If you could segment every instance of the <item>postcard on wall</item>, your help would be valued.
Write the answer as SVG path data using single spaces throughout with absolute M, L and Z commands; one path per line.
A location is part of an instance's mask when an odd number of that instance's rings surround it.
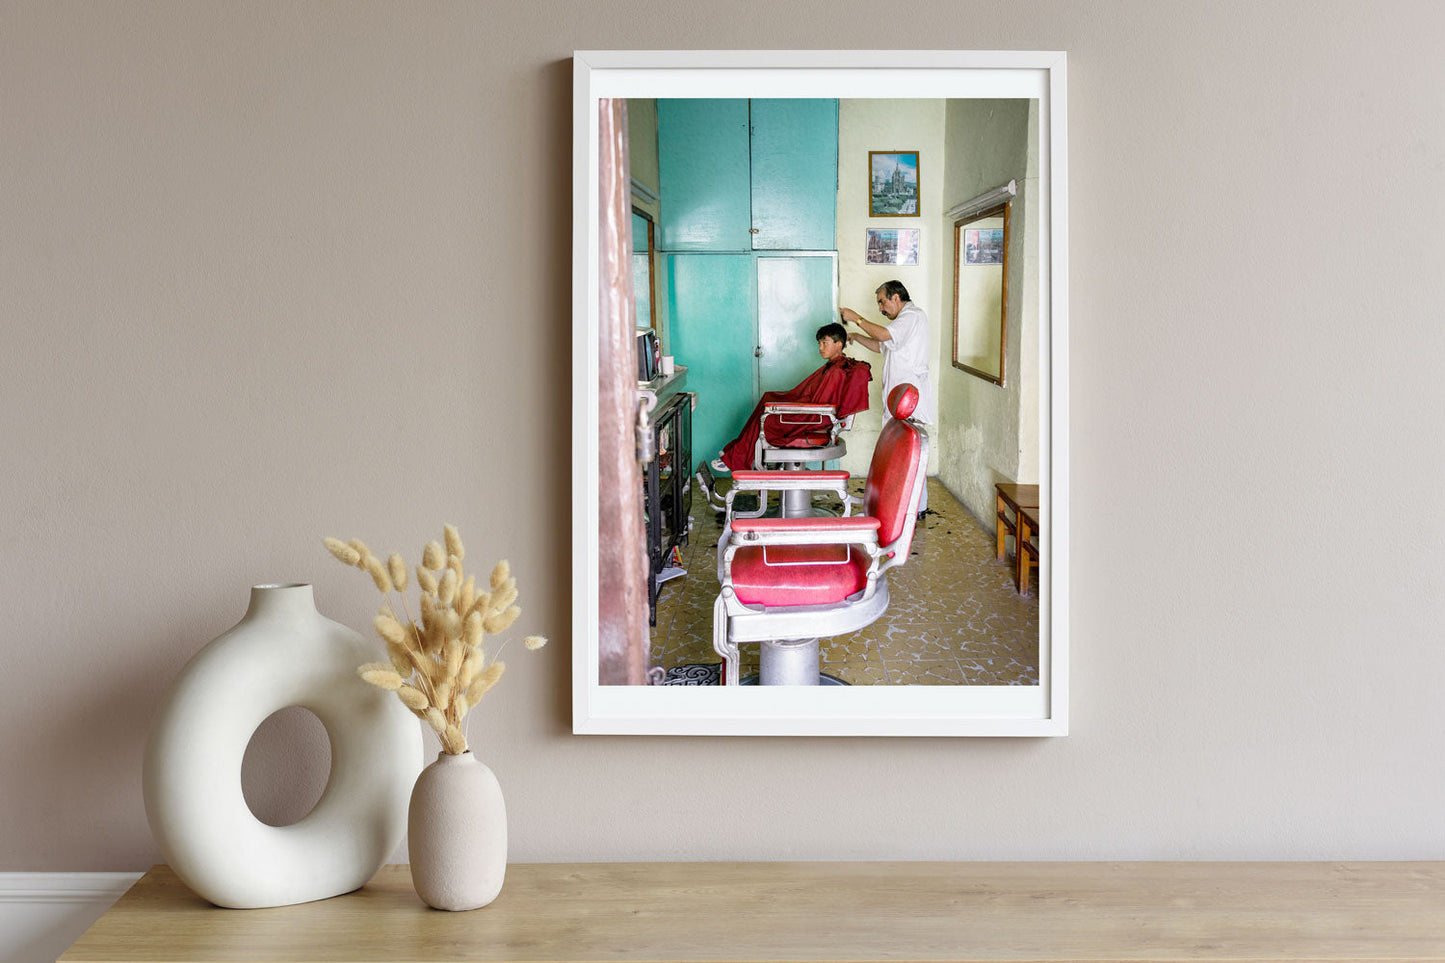
M 919 265 L 920 229 L 873 229 L 866 229 L 865 264 Z

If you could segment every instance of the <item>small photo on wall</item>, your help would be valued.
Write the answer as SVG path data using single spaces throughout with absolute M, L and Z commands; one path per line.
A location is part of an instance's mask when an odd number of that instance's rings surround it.
M 917 151 L 869 151 L 870 190 L 870 205 L 869 216 L 919 216 L 919 176 Z
M 866 229 L 867 237 L 865 251 L 865 264 L 915 265 L 919 264 L 920 229 Z
M 964 231 L 964 263 L 970 265 L 1003 264 L 1003 246 L 1004 230 L 1000 229 L 969 229 Z

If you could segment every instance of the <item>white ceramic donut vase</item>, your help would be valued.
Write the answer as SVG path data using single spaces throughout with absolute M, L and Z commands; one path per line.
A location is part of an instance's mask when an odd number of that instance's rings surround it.
M 363 682 L 355 673 L 360 664 L 378 659 L 378 650 L 354 631 L 319 614 L 310 584 L 254 586 L 244 619 L 195 655 L 182 671 L 159 712 L 144 756 L 143 785 L 147 819 L 164 857 L 183 882 L 208 901 L 230 909 L 278 906 L 327 898 L 357 889 L 367 882 L 396 849 L 406 830 L 409 795 L 423 764 L 422 734 L 417 720 L 393 695 Z M 267 826 L 253 815 L 242 795 L 241 763 L 253 733 L 273 712 L 292 706 L 302 706 L 317 715 L 330 738 L 332 766 L 325 790 L 313 810 L 297 823 L 282 827 Z

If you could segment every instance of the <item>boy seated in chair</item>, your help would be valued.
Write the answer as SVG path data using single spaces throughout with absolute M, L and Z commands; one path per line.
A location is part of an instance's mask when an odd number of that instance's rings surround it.
M 714 472 L 735 471 L 752 467 L 764 408 L 767 404 L 788 403 L 830 404 L 836 408 L 836 416 L 840 420 L 868 408 L 868 386 L 871 379 L 871 364 L 843 355 L 848 336 L 843 326 L 835 322 L 820 327 L 816 333 L 819 353 L 824 360 L 823 365 L 791 390 L 765 392 L 737 437 L 725 446 L 710 466 Z M 770 445 L 784 446 L 795 437 L 815 431 L 817 426 L 812 424 L 784 423 L 774 420 L 766 425 L 766 438 Z

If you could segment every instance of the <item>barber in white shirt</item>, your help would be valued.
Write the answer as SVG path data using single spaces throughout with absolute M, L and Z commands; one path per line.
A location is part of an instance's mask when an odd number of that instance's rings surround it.
M 849 334 L 849 341 L 884 355 L 882 378 L 885 403 L 884 424 L 891 417 L 886 408 L 886 399 L 898 384 L 912 383 L 919 391 L 919 402 L 911 419 L 926 424 L 937 424 L 936 398 L 929 375 L 929 329 L 926 314 L 910 300 L 906 287 L 899 280 L 889 280 L 875 291 L 878 309 L 891 322 L 885 326 L 865 319 L 850 308 L 843 308 L 839 314 L 845 322 L 857 324 L 866 334 Z M 927 508 L 927 488 L 926 483 L 919 508 L 920 512 Z

